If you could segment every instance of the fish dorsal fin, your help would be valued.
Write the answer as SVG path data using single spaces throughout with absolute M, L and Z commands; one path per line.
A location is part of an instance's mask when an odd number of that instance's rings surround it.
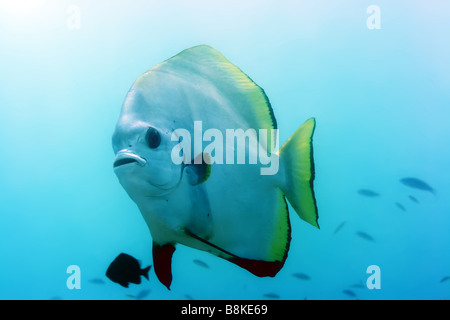
M 218 51 L 207 45 L 200 45 L 185 50 L 155 67 L 153 70 L 173 73 L 195 82 L 198 77 L 202 78 L 214 86 L 228 101 L 226 108 L 229 108 L 230 114 L 238 114 L 246 123 L 242 125 L 242 129 L 252 128 L 256 130 L 263 129 L 268 129 L 268 136 L 266 150 L 272 151 L 272 141 L 276 141 L 276 131 L 269 129 L 277 129 L 277 123 L 270 102 L 263 89 L 257 85 L 254 81 L 235 65 L 228 60 Z

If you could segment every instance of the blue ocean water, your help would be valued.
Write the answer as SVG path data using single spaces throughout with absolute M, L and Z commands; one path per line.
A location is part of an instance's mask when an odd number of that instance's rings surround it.
M 145 299 L 264 299 L 271 293 L 285 299 L 450 299 L 450 281 L 440 281 L 450 275 L 450 172 L 450 43 L 449 3 L 445 1 L 321 1 L 238 1 L 88 1 L 0 0 L 0 13 L 0 299 L 131 299 L 144 290 L 150 290 Z M 187 48 L 199 44 L 208 44 L 220 51 L 264 89 L 270 99 L 280 130 L 280 143 L 285 142 L 305 120 L 314 116 L 317 122 L 314 143 L 316 174 L 315 187 L 321 229 L 317 230 L 299 219 L 291 209 L 292 242 L 285 266 L 275 278 L 258 278 L 226 261 L 203 252 L 179 246 L 173 260 L 173 280 L 171 292 L 160 284 L 152 269 L 149 280 L 125 289 L 105 278 L 106 267 L 122 251 L 139 259 L 143 266 L 151 265 L 151 236 L 137 208 L 120 185 L 112 169 L 113 153 L 110 140 L 125 96 L 135 79 L 149 68 Z M 399 179 L 412 176 L 424 180 L 436 190 L 436 195 L 402 185 Z M 80 266 L 81 289 L 69 289 L 67 268 L 72 265 Z M 379 266 L 381 288 L 369 290 L 366 285 L 370 265 Z M 371 4 L 380 8 L 380 29 L 370 29 L 367 24 L 373 13 L 366 11 Z M 381 196 L 372 198 L 357 194 L 361 188 L 377 191 Z M 194 263 L 194 258 L 208 263 L 209 270 Z M 375 241 L 360 238 L 356 232 L 368 233 Z M 293 273 L 305 273 L 310 279 L 294 278 Z

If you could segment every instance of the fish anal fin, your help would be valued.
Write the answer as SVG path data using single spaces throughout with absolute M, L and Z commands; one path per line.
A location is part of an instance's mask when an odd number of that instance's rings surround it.
M 282 261 L 268 261 L 252 259 L 242 258 L 231 253 L 217 246 L 206 240 L 199 237 L 190 231 L 185 228 L 185 233 L 190 236 L 218 250 L 222 253 L 217 256 L 231 262 L 255 275 L 259 277 L 273 277 L 280 271 L 284 264 L 286 258 L 286 254 Z
M 279 261 L 269 261 L 255 260 L 236 257 L 232 257 L 227 260 L 231 262 L 248 271 L 256 276 L 261 277 L 274 277 L 280 270 L 283 266 L 285 262 Z
M 157 276 L 160 282 L 167 287 L 169 291 L 172 280 L 172 257 L 175 250 L 175 245 L 171 244 L 160 245 L 154 242 L 153 243 L 153 250 L 152 248 L 154 269 Z

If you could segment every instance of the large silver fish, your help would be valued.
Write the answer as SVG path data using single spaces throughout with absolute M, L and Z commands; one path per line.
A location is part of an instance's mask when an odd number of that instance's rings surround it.
M 313 189 L 314 171 L 312 140 L 315 124 L 314 117 L 305 122 L 280 149 L 276 152 L 277 123 L 270 103 L 263 90 L 219 52 L 208 46 L 198 46 L 186 50 L 147 71 L 137 79 L 127 94 L 112 139 L 115 155 L 114 170 L 121 184 L 142 213 L 152 235 L 154 270 L 159 280 L 169 289 L 172 281 L 171 263 L 176 243 L 212 253 L 235 264 L 258 276 L 275 276 L 283 266 L 287 257 L 291 236 L 287 200 L 302 219 L 318 228 L 318 213 Z M 237 136 L 232 136 L 233 142 L 219 143 L 219 136 L 228 138 L 229 130 L 245 132 L 245 159 L 256 159 L 261 153 L 265 153 L 265 161 L 239 163 Z M 199 140 L 199 124 L 205 136 L 200 138 L 201 147 L 195 145 Z M 193 140 L 194 148 L 185 147 Z M 215 133 L 205 137 L 207 131 Z

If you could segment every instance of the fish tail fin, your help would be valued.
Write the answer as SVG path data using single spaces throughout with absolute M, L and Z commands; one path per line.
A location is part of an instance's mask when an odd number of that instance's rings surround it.
M 279 150 L 279 156 L 285 167 L 286 177 L 285 183 L 281 188 L 290 203 L 301 219 L 320 229 L 318 222 L 318 211 L 315 198 L 313 183 L 315 177 L 313 153 L 313 136 L 316 123 L 313 117 L 304 123 L 288 140 Z
M 149 266 L 143 269 L 142 270 L 142 275 L 148 280 L 149 280 L 149 276 L 148 275 L 151 268 L 151 266 Z

